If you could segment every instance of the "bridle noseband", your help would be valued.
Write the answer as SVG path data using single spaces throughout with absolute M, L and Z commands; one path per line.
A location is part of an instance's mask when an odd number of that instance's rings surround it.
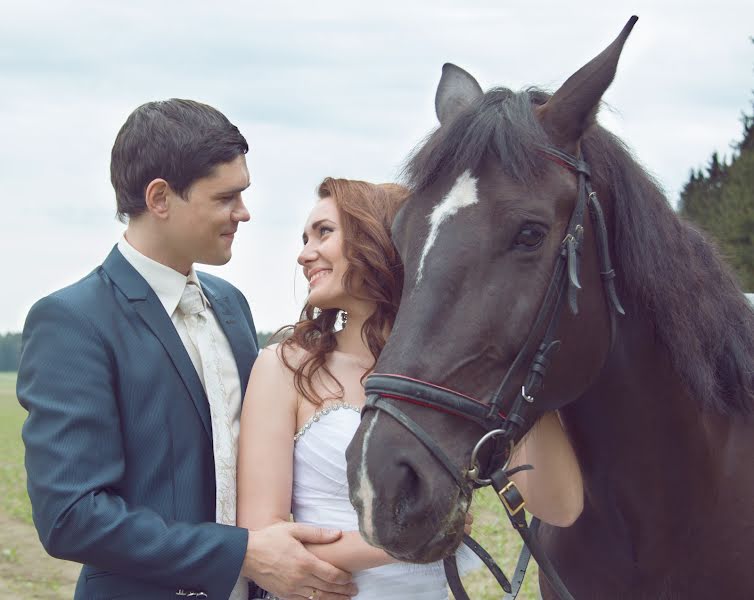
M 372 410 L 385 412 L 413 434 L 452 477 L 464 495 L 470 496 L 472 486 L 492 485 L 500 497 L 511 520 L 561 598 L 571 597 L 550 565 L 522 515 L 523 500 L 512 482 L 507 477 L 513 474 L 507 468 L 512 446 L 529 421 L 553 354 L 561 343 L 555 337 L 565 298 L 572 314 L 578 314 L 578 301 L 580 258 L 584 236 L 584 220 L 588 206 L 595 231 L 601 277 L 609 309 L 611 347 L 615 336 L 616 314 L 625 314 L 615 290 L 614 280 L 615 274 L 610 261 L 607 230 L 601 205 L 590 183 L 590 168 L 584 160 L 549 146 L 538 149 L 544 157 L 576 173 L 578 178 L 577 199 L 562 241 L 550 281 L 528 336 L 488 404 L 455 391 L 401 375 L 374 373 L 365 382 L 366 402 L 361 418 Z M 403 401 L 440 411 L 472 421 L 487 431 L 473 448 L 470 464 L 465 468 L 459 468 L 424 429 L 389 400 Z M 501 409 L 514 375 L 519 372 L 528 359 L 528 368 L 524 380 L 506 415 Z M 495 444 L 487 469 L 480 469 L 478 456 L 483 446 L 492 440 Z M 511 587 L 499 579 L 506 592 Z M 461 589 L 455 597 L 467 597 Z M 536 346 L 536 335 L 544 330 Z

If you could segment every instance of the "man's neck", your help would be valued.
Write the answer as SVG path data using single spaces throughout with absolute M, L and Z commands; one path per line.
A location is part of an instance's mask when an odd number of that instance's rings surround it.
M 178 260 L 165 245 L 164 239 L 145 222 L 138 222 L 130 221 L 124 236 L 127 242 L 136 250 L 145 256 L 178 272 L 187 276 L 191 269 L 192 264 L 186 264 L 185 261 Z

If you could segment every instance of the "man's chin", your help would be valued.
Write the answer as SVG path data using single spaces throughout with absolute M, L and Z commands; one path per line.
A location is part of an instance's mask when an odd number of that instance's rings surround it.
M 212 266 L 222 266 L 228 263 L 232 257 L 232 253 L 228 252 L 228 253 L 221 256 L 204 257 L 198 258 L 193 262 L 196 264 L 200 264 Z

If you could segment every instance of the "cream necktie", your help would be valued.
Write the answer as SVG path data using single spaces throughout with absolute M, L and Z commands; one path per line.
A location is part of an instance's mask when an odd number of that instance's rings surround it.
M 232 417 L 227 393 L 221 375 L 220 357 L 213 329 L 210 325 L 204 299 L 197 285 L 189 281 L 186 286 L 179 303 L 178 308 L 182 314 L 189 337 L 200 357 L 201 369 L 200 377 L 203 381 L 210 408 L 216 480 L 216 522 L 228 525 L 236 525 L 236 461 L 237 451 L 233 431 Z
M 216 487 L 216 522 L 227 525 L 236 525 L 236 470 L 237 442 L 233 434 L 232 414 L 229 405 L 230 400 L 223 382 L 219 354 L 213 329 L 210 325 L 204 299 L 197 285 L 192 282 L 188 282 L 179 302 L 178 309 L 182 314 L 189 338 L 199 354 L 201 368 L 200 377 L 203 381 L 210 408 L 212 431 Z M 244 578 L 239 576 L 230 595 L 228 600 L 245 600 L 248 596 L 248 583 Z

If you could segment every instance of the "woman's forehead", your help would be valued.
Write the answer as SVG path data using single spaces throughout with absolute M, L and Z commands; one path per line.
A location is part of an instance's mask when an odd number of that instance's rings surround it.
M 328 220 L 339 224 L 339 213 L 334 200 L 330 197 L 322 198 L 313 206 L 305 225 L 305 229 L 310 229 L 314 223 L 324 220 Z

